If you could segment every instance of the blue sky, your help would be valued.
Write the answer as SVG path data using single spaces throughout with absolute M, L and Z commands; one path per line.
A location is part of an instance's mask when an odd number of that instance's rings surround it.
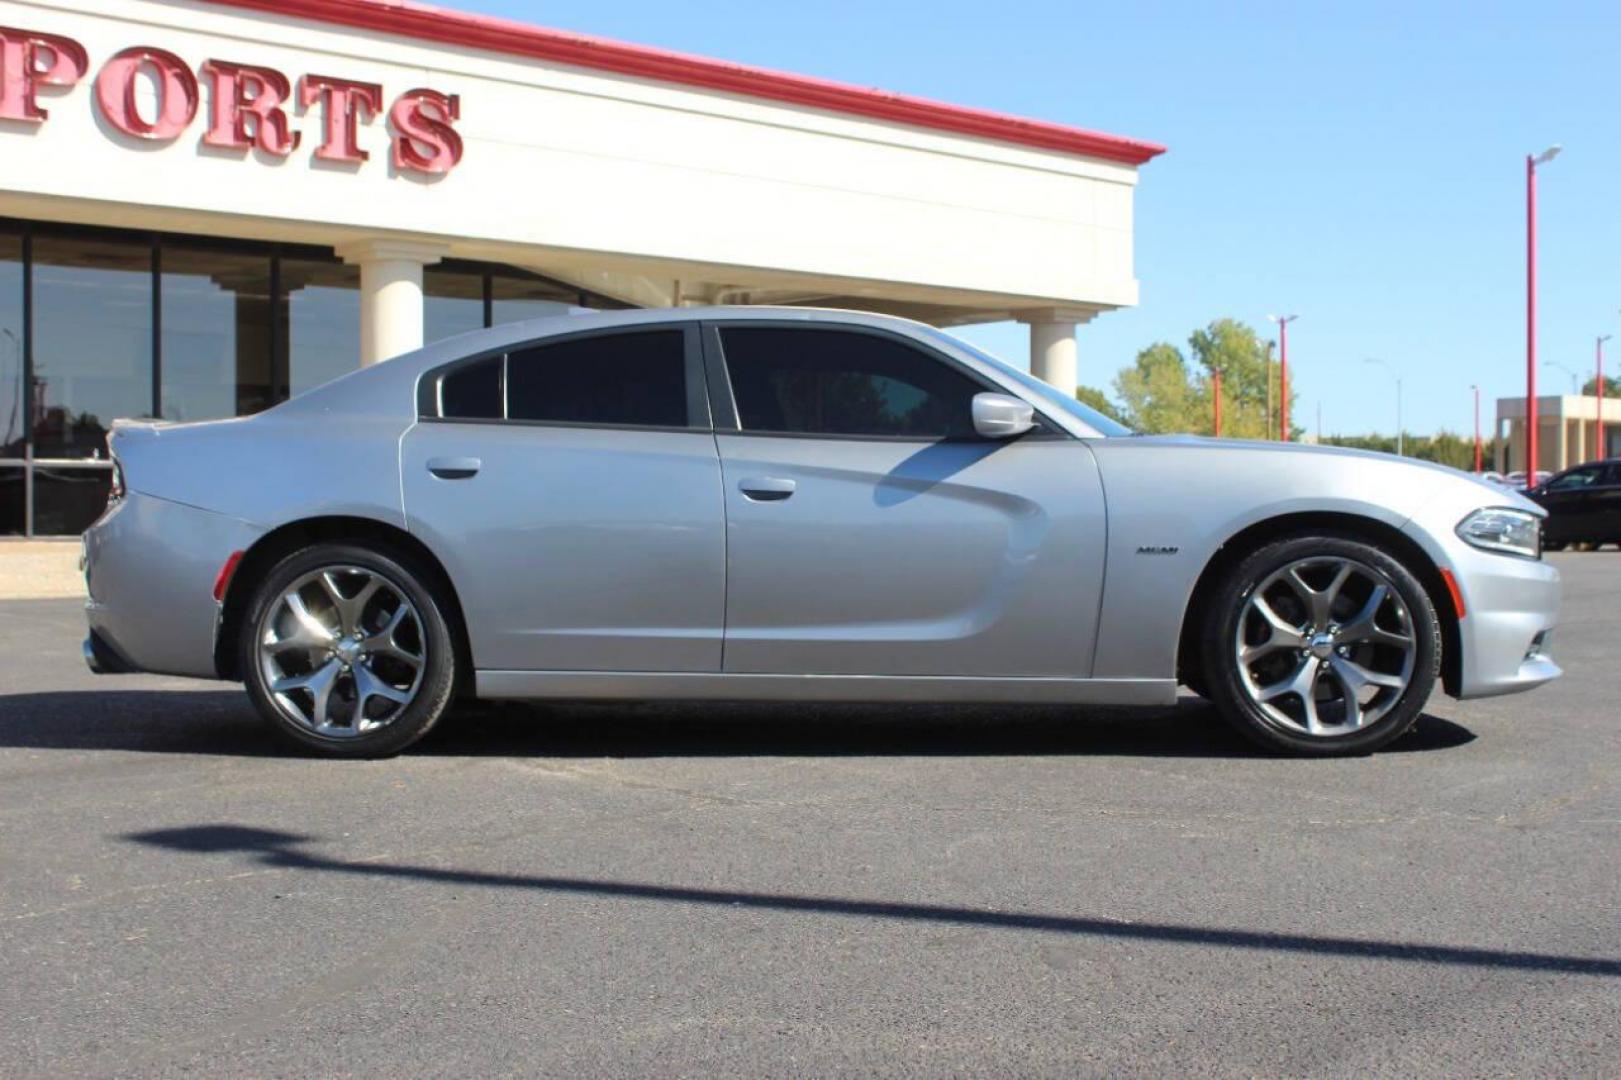
M 818 4 L 697 5 L 631 0 L 589 5 L 520 0 L 448 0 L 457 8 L 1007 111 L 1161 142 L 1170 151 L 1143 168 L 1137 203 L 1137 275 L 1143 288 L 1139 308 L 1102 316 L 1080 331 L 1081 381 L 1105 388 L 1141 347 L 1163 339 L 1182 345 L 1193 328 L 1226 314 L 1265 328 L 1268 311 L 1299 312 L 1289 338 L 1299 424 L 1312 426 L 1320 402 L 1325 433 L 1395 429 L 1391 376 L 1362 358 L 1378 356 L 1403 371 L 1408 431 L 1465 430 L 1472 424 L 1469 384 L 1479 382 L 1485 399 L 1524 393 L 1524 155 L 1560 141 L 1565 153 L 1540 172 L 1540 356 L 1590 375 L 1596 334 L 1621 331 L 1621 75 L 1621 10 L 1613 3 L 1113 3 L 824 0 Z M 1027 357 L 1022 326 L 976 327 L 967 336 L 1018 363 Z M 1565 371 L 1543 368 L 1545 392 L 1569 390 Z

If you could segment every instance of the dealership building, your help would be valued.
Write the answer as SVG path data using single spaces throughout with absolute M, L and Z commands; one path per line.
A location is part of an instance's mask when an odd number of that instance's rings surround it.
M 1555 472 L 1592 460 L 1621 456 L 1621 401 L 1611 398 L 1602 401 L 1595 395 L 1570 395 L 1537 396 L 1539 469 Z M 1499 398 L 1496 403 L 1494 468 L 1501 472 L 1525 468 L 1527 458 L 1526 433 L 1528 428 L 1525 397 Z
M 1138 169 L 1160 146 L 1076 128 L 392 0 L 0 0 L 0 535 L 73 535 L 100 512 L 109 479 L 105 433 L 114 417 L 200 420 L 252 413 L 351 369 L 472 328 L 582 309 L 723 303 L 835 306 L 898 314 L 945 326 L 1013 319 L 1029 325 L 1032 371 L 1056 384 L 1074 387 L 1077 326 L 1138 298 L 1133 268 L 1133 192 Z

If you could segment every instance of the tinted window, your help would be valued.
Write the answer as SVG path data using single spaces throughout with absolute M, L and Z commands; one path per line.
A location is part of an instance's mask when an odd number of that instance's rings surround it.
M 1549 483 L 1549 490 L 1564 490 L 1585 488 L 1596 484 L 1599 480 L 1601 469 L 1596 467 L 1574 470 L 1558 477 Z
M 930 438 L 972 437 L 971 399 L 982 387 L 940 360 L 890 338 L 842 331 L 765 328 L 734 328 L 721 330 L 723 348 L 742 428 L 753 431 Z
M 502 415 L 501 386 L 501 356 L 495 356 L 456 369 L 444 377 L 440 387 L 441 415 L 448 418 L 479 419 L 500 419 Z
M 512 419 L 560 422 L 682 427 L 688 424 L 683 331 L 671 330 L 595 336 L 533 347 L 509 355 L 507 392 L 508 416 Z

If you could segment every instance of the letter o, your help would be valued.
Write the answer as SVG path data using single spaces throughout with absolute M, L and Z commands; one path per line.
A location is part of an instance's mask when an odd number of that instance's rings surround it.
M 180 58 L 164 50 L 148 47 L 134 47 L 120 52 L 110 59 L 98 74 L 95 85 L 95 96 L 104 117 L 118 130 L 133 137 L 155 141 L 168 141 L 178 137 L 195 117 L 199 106 L 198 82 L 191 70 Z M 149 122 L 141 116 L 136 102 L 137 76 L 143 66 L 150 66 L 158 76 L 158 107 L 155 119 Z

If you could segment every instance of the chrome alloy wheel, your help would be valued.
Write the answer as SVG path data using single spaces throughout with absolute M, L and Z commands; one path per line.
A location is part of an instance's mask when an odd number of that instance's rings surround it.
M 374 570 L 351 565 L 324 567 L 297 578 L 268 609 L 259 630 L 257 652 L 263 682 L 279 710 L 300 727 L 327 738 L 352 738 L 372 733 L 394 722 L 413 701 L 422 684 L 426 661 L 422 620 L 402 588 Z
M 1268 721 L 1294 732 L 1320 737 L 1350 734 L 1379 721 L 1400 700 L 1413 678 L 1418 652 L 1412 618 L 1393 581 L 1379 570 L 1349 558 L 1330 556 L 1299 559 L 1269 575 L 1249 595 L 1237 626 L 1234 655 L 1242 689 Z

